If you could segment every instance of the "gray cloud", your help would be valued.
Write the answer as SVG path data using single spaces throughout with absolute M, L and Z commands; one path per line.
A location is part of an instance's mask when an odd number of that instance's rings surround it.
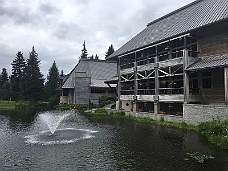
M 62 70 L 66 73 L 70 72 L 77 63 L 81 52 L 83 40 L 85 40 L 89 56 L 97 54 L 102 59 L 104 59 L 104 55 L 110 45 L 113 44 L 116 50 L 145 28 L 147 24 L 155 19 L 184 5 L 194 0 L 173 0 L 167 1 L 163 0 L 159 1 L 143 0 L 111 0 L 107 1 L 103 0 L 47 0 L 25 0 L 15 1 L 1 0 L 0 7 L 0 69 L 6 67 L 9 73 L 11 69 L 11 64 L 17 52 L 22 51 L 27 59 L 33 45 L 38 53 L 41 61 L 41 70 L 45 78 L 49 69 L 55 59 L 60 71 Z

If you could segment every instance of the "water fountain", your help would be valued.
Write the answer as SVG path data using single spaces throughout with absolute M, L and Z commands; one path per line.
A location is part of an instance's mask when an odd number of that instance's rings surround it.
M 84 128 L 85 129 L 81 128 L 75 127 L 75 122 L 76 124 L 79 117 L 78 115 L 74 113 L 69 111 L 65 112 L 59 111 L 48 111 L 46 112 L 42 112 L 38 114 L 37 125 L 41 128 L 38 128 L 42 130 L 37 133 L 31 135 L 25 136 L 26 140 L 25 143 L 30 144 L 53 145 L 51 144 L 66 144 L 73 143 L 79 140 L 85 139 L 89 139 L 95 137 L 91 134 L 98 132 L 93 130 L 92 130 Z M 70 125 L 68 122 L 67 125 L 64 121 L 68 119 L 72 119 L 73 118 L 74 127 L 69 127 Z M 46 127 L 48 127 L 48 130 L 43 130 Z
M 54 112 L 47 112 L 43 113 L 39 115 L 42 121 L 45 122 L 49 129 L 51 133 L 51 135 L 56 135 L 54 134 L 56 130 L 62 121 L 68 117 L 69 117 L 70 113 L 63 113 L 59 114 L 58 112 L 58 114 Z

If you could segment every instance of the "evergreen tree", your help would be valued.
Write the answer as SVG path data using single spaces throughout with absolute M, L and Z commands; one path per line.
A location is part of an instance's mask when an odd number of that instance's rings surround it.
M 55 96 L 53 97 L 57 97 L 59 96 L 58 91 L 60 80 L 59 71 L 56 65 L 55 60 L 49 70 L 49 73 L 47 77 L 47 82 L 46 86 L 48 97 L 49 98 Z
M 3 84 L 8 81 L 8 76 L 7 69 L 5 68 L 2 69 L 1 80 L 1 84 Z
M 112 44 L 111 44 L 108 49 L 108 50 L 105 54 L 105 58 L 106 58 L 111 55 L 114 51 L 114 48 Z
M 23 58 L 23 53 L 20 51 L 18 51 L 14 60 L 11 65 L 12 65 L 11 85 L 12 93 L 12 98 L 15 100 L 17 100 L 25 98 L 25 88 L 24 71 L 26 63 L 24 57 Z
M 44 81 L 43 76 L 40 71 L 40 66 L 39 68 L 40 60 L 38 59 L 38 55 L 33 45 L 32 50 L 29 54 L 29 58 L 27 60 L 27 64 L 25 68 L 25 73 L 26 87 L 25 87 L 27 98 L 32 101 L 35 101 L 40 100 L 43 98 L 44 86 Z
M 60 77 L 63 77 L 64 75 L 63 69 L 62 71 L 61 69 Z
M 4 68 L 3 67 L 2 72 L 0 83 L 0 96 L 1 100 L 9 100 L 10 94 L 10 88 L 8 74 L 6 68 Z
M 91 55 L 89 59 L 93 60 L 94 58 L 93 54 L 92 57 Z
M 99 57 L 96 53 L 95 58 L 97 61 L 99 58 Z
M 83 44 L 83 49 L 81 50 L 82 52 L 80 59 L 87 59 L 88 54 L 87 53 L 86 45 L 85 44 L 85 40 Z

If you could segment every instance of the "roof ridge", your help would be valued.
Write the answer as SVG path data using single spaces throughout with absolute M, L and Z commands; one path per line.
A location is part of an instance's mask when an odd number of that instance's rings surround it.
M 183 10 L 189 7 L 202 1 L 205 1 L 203 0 L 196 0 L 184 6 L 169 13 L 161 17 L 156 19 L 153 21 L 148 23 L 147 26 L 147 27 L 153 24 L 166 18 L 176 13 L 178 13 L 178 12 Z

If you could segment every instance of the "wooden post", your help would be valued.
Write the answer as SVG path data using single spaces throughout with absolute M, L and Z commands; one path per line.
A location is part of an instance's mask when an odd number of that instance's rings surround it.
M 159 102 L 155 102 L 154 105 L 154 114 L 159 114 L 160 112 L 160 103 Z
M 135 102 L 137 99 L 137 91 L 138 87 L 137 78 L 137 63 L 135 60 L 134 65 L 134 69 L 133 67 L 134 75 L 134 97 L 133 98 Z
M 118 100 L 117 107 L 116 105 L 117 110 L 121 110 L 119 109 L 122 108 L 122 104 L 120 100 L 121 90 L 121 80 L 120 65 L 120 56 L 119 58 L 117 71 L 118 73 L 118 93 L 117 91 L 118 95 Z
M 134 89 L 133 104 L 133 112 L 136 112 L 137 110 L 137 96 L 138 84 L 137 77 L 138 79 L 137 70 L 137 57 L 135 52 L 135 60 L 133 69 L 134 73 Z
M 158 61 L 158 48 L 156 45 L 156 55 L 154 64 L 155 76 L 155 88 L 154 103 L 154 114 L 158 114 L 160 111 L 159 96 L 159 77 L 158 66 L 159 68 Z
M 183 58 L 183 62 L 184 78 L 184 103 L 186 104 L 188 103 L 189 91 L 189 75 L 185 70 L 188 66 L 189 62 L 187 61 L 189 60 L 188 57 L 187 40 L 187 38 L 185 35 L 184 39 L 184 43 Z
M 228 67 L 225 67 L 224 70 L 224 81 L 225 95 L 225 104 L 228 105 Z

